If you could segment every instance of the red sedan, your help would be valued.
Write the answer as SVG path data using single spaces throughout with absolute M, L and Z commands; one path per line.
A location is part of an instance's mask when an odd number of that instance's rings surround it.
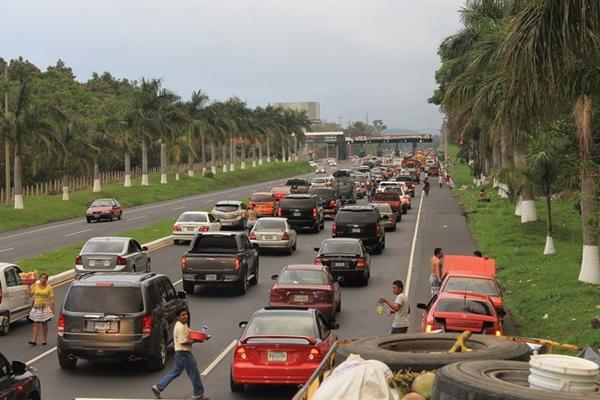
M 320 265 L 289 265 L 283 268 L 279 275 L 273 275 L 272 279 L 276 281 L 270 291 L 269 302 L 269 306 L 306 307 L 315 308 L 332 319 L 334 318 L 336 312 L 341 309 L 341 289 L 338 280 L 342 279 L 341 277 L 336 280 L 331 274 L 326 266 Z
M 251 194 L 249 204 L 254 210 L 257 217 L 272 217 L 276 215 L 278 206 L 278 200 L 272 193 L 266 192 L 256 192 Z
M 499 336 L 503 333 L 500 319 L 489 296 L 473 293 L 441 292 L 436 296 L 434 296 L 428 304 L 419 303 L 416 307 L 424 310 L 422 322 L 422 331 L 427 333 L 436 331 L 449 332 L 462 332 L 467 330 L 473 333 L 488 334 Z
M 273 308 L 268 307 L 254 312 L 250 320 L 239 324 L 244 330 L 234 349 L 230 379 L 230 387 L 233 392 L 242 392 L 247 384 L 290 384 L 297 385 L 304 384 L 319 365 L 325 355 L 338 338 L 334 331 L 340 325 L 328 321 L 326 317 L 316 309 Z
M 108 199 L 99 199 L 95 201 L 89 205 L 86 211 L 86 219 L 88 223 L 91 223 L 93 220 L 98 221 L 102 219 L 106 219 L 110 220 L 117 219 L 121 219 L 123 212 L 122 208 L 118 201 L 112 198 Z
M 503 317 L 505 313 L 501 291 L 494 277 L 459 271 L 451 271 L 446 274 L 443 279 L 440 286 L 440 292 L 445 292 L 476 293 L 489 296 L 498 314 Z

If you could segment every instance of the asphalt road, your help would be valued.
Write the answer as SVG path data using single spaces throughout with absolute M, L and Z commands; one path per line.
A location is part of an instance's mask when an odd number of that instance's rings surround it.
M 85 219 L 85 210 L 82 209 L 82 217 L 23 229 L 0 233 L 0 262 L 15 262 L 23 258 L 30 257 L 57 249 L 64 246 L 81 242 L 93 237 L 113 235 L 118 232 L 140 228 L 157 221 L 179 216 L 183 211 L 192 210 L 197 210 L 212 206 L 218 200 L 247 198 L 251 192 L 269 190 L 274 186 L 285 183 L 287 178 L 219 191 L 211 192 L 124 209 L 123 220 L 117 221 L 106 221 L 88 224 Z
M 342 309 L 336 320 L 340 323 L 339 338 L 349 338 L 387 334 L 391 325 L 391 316 L 375 314 L 375 301 L 381 295 L 392 298 L 391 281 L 402 278 L 408 288 L 412 311 L 411 330 L 418 331 L 422 312 L 416 308 L 416 303 L 428 301 L 430 295 L 428 279 L 429 271 L 428 262 L 434 247 L 442 247 L 447 254 L 471 254 L 475 247 L 460 208 L 446 189 L 439 189 L 434 180 L 429 196 L 421 199 L 420 187 L 413 201 L 413 207 L 398 226 L 397 232 L 386 232 L 386 248 L 382 255 L 372 256 L 371 281 L 367 287 L 343 286 Z M 251 287 L 246 295 L 239 296 L 226 289 L 200 290 L 188 298 L 192 316 L 192 328 L 208 325 L 214 337 L 210 341 L 194 346 L 194 355 L 198 361 L 206 391 L 213 399 L 290 399 L 296 388 L 282 387 L 254 387 L 240 395 L 231 393 L 229 387 L 229 373 L 231 358 L 231 345 L 241 333 L 237 322 L 248 319 L 254 310 L 265 305 L 271 283 L 270 276 L 279 272 L 284 265 L 294 263 L 312 263 L 315 255 L 313 247 L 319 246 L 322 240 L 330 236 L 331 222 L 327 221 L 325 230 L 318 234 L 299 234 L 298 249 L 292 256 L 261 255 L 261 275 L 258 286 Z M 52 333 L 47 347 L 31 347 L 26 343 L 30 334 L 30 326 L 24 322 L 15 325 L 9 335 L 0 339 L 1 350 L 8 358 L 29 361 L 42 381 L 43 399 L 58 400 L 77 398 L 129 399 L 153 398 L 149 387 L 158 381 L 165 371 L 158 373 L 148 372 L 138 365 L 92 363 L 80 361 L 75 371 L 64 371 L 59 368 L 54 349 L 56 335 Z M 180 280 L 179 260 L 186 246 L 175 246 L 152 253 L 153 270 L 167 274 L 175 282 Z M 164 398 L 191 399 L 191 384 L 186 376 L 182 375 L 163 392 Z M 61 302 L 67 285 L 56 288 L 57 304 Z M 409 284 L 407 280 L 413 244 L 414 248 Z M 414 234 L 421 203 L 420 221 L 416 235 Z M 51 333 L 57 331 L 54 320 L 50 328 Z M 238 197 L 248 196 L 246 191 Z M 221 355 L 221 361 L 215 364 Z

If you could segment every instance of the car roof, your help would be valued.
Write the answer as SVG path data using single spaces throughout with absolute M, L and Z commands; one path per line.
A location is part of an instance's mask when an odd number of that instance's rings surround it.
M 496 273 L 496 263 L 494 259 L 482 257 L 459 255 L 445 255 L 443 265 L 444 272 L 457 271 L 465 271 L 479 275 L 495 277 Z
M 145 272 L 92 272 L 81 275 L 73 281 L 73 285 L 81 284 L 83 285 L 90 284 L 96 284 L 100 282 L 108 282 L 128 285 L 137 284 L 143 281 L 165 275 L 154 272 L 147 273 Z
M 370 205 L 345 205 L 339 210 L 342 211 L 370 211 L 374 210 L 374 207 Z
M 312 199 L 314 195 L 310 194 L 290 194 L 283 199 Z
M 271 195 L 271 192 L 262 191 L 258 191 L 256 192 L 252 192 L 251 195 Z
M 196 235 L 201 236 L 241 236 L 246 234 L 246 232 L 226 231 L 212 231 L 208 232 L 197 232 Z
M 318 264 L 289 264 L 291 265 L 287 265 L 281 270 L 318 270 L 323 271 L 326 267 L 322 265 Z
M 181 214 L 181 215 L 188 214 L 202 215 L 206 215 L 210 214 L 209 212 L 205 211 L 186 211 Z
M 322 244 L 326 242 L 343 242 L 356 243 L 360 243 L 361 241 L 361 239 L 353 238 L 325 238 L 327 239 L 323 240 Z
M 260 221 L 279 221 L 283 222 L 287 221 L 287 218 L 277 217 L 262 217 L 258 219 L 257 222 Z
M 0 269 L 3 268 L 5 268 L 11 266 L 16 266 L 16 264 L 8 263 L 6 263 L 0 262 Z
M 107 242 L 109 241 L 122 242 L 127 241 L 132 239 L 134 238 L 128 237 L 123 237 L 112 236 L 108 237 L 94 237 L 89 239 L 88 242 L 98 242 L 103 241 Z
M 113 198 L 99 198 L 101 199 L 96 199 L 92 202 L 99 201 L 115 201 L 115 199 Z
M 255 311 L 254 315 L 259 315 L 264 314 L 285 312 L 291 314 L 305 315 L 307 314 L 311 315 L 315 313 L 316 309 L 305 307 L 307 308 L 299 307 L 288 307 L 282 306 L 284 307 L 278 306 L 280 307 L 264 307 Z
M 242 201 L 236 200 L 221 200 L 214 204 L 217 205 L 241 205 L 242 203 Z
M 278 190 L 284 190 L 289 191 L 291 188 L 288 186 L 282 185 L 280 186 L 276 186 L 272 187 L 271 191 Z

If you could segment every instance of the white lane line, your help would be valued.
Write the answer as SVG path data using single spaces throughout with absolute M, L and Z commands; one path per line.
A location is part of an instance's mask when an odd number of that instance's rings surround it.
M 78 234 L 88 232 L 94 230 L 94 228 L 91 228 L 84 230 L 67 234 L 63 236 L 68 237 L 73 236 Z
M 127 219 L 126 221 L 128 222 L 144 218 L 148 215 L 143 215 L 136 217 Z
M 210 372 L 231 350 L 234 347 L 237 342 L 237 340 L 232 340 L 232 341 L 215 360 L 207 367 L 201 372 L 201 376 L 207 376 Z
M 173 283 L 173 286 L 175 286 L 181 283 L 182 283 L 182 279 L 179 280 Z
M 57 350 L 57 348 L 56 346 L 52 348 L 41 354 L 26 362 L 27 365 L 30 365 L 36 362 L 50 354 Z
M 173 211 L 181 210 L 185 208 L 186 207 L 179 207 L 175 208 L 172 208 Z
M 9 248 L 1 250 L 0 249 L 0 253 L 9 251 L 15 249 L 13 248 Z
M 74 221 L 66 223 L 51 226 L 47 227 L 19 233 L 6 236 L 2 237 L 0 237 L 0 240 L 4 240 L 12 238 L 30 234 L 32 233 L 39 232 L 64 226 L 75 224 L 80 224 L 84 222 L 85 221 L 79 220 L 78 221 Z
M 405 288 L 404 292 L 408 298 L 411 284 L 411 282 L 413 265 L 415 248 L 416 248 L 416 243 L 418 232 L 423 201 L 424 197 L 422 192 L 421 194 L 421 198 L 419 203 L 419 207 L 412 243 L 409 259 L 408 267 L 408 271 L 407 275 Z

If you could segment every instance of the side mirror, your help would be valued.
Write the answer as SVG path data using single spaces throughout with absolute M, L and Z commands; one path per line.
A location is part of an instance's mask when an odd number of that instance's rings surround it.
M 146 246 L 142 246 L 142 251 L 148 251 L 148 247 Z
M 178 291 L 177 294 L 177 298 L 182 299 L 186 299 L 186 292 L 182 291 Z
M 12 372 L 16 375 L 23 375 L 28 369 L 25 363 L 18 361 L 13 361 L 11 367 Z
M 342 276 L 338 276 L 336 279 L 337 282 L 342 283 L 344 282 L 344 277 Z
M 242 321 L 240 322 L 239 322 L 238 326 L 243 329 L 244 328 L 247 326 L 248 321 Z
M 271 275 L 271 279 L 273 280 L 277 280 L 278 276 L 277 274 L 273 274 L 275 275 Z
M 499 309 L 497 312 L 499 316 L 503 317 L 507 315 L 506 311 L 503 309 Z
M 339 329 L 340 325 L 338 324 L 340 323 L 333 322 L 329 323 L 329 324 L 328 328 L 332 330 L 336 330 Z
M 426 310 L 427 308 L 427 304 L 423 303 L 418 303 L 417 306 L 418 309 L 421 309 Z
M 318 251 L 317 252 L 321 249 L 318 247 L 314 247 L 314 251 Z

